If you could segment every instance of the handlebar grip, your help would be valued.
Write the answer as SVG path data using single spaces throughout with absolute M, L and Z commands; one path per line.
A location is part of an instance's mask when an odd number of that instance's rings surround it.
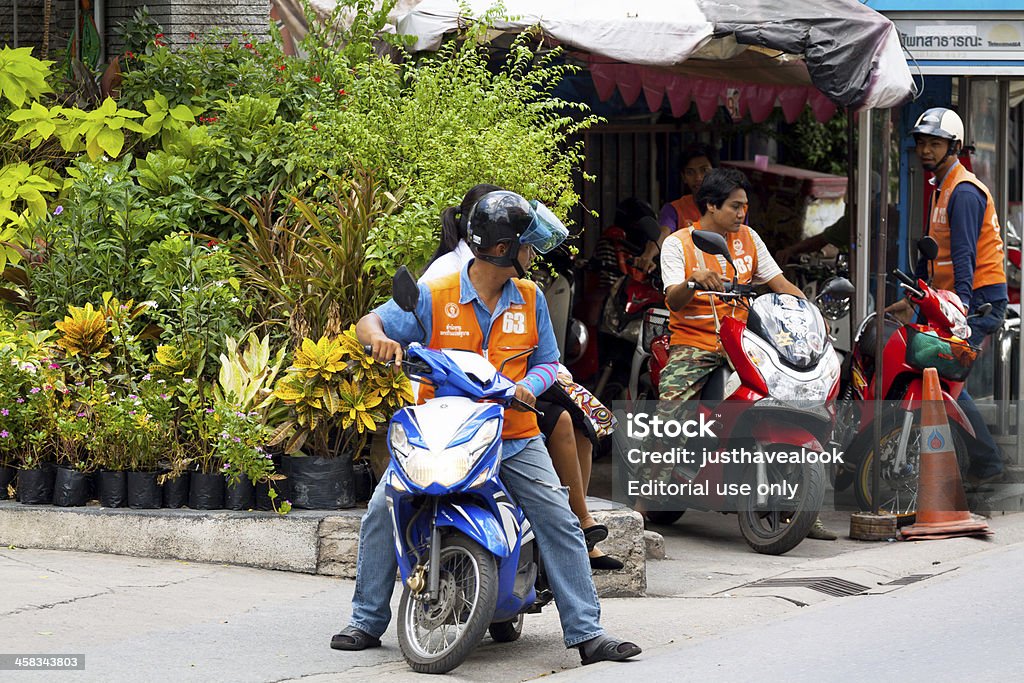
M 372 356 L 373 352 L 373 349 L 371 345 L 363 345 L 363 350 L 366 355 L 368 355 Z
M 898 279 L 904 284 L 908 286 L 916 289 L 917 283 L 915 279 L 898 269 L 893 271 L 893 275 Z

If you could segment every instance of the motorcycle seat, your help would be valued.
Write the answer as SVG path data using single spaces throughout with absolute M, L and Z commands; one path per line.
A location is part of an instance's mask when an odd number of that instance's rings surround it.
M 712 408 L 716 406 L 725 399 L 725 386 L 731 371 L 727 366 L 723 365 L 713 371 L 702 389 L 698 400 L 703 405 Z

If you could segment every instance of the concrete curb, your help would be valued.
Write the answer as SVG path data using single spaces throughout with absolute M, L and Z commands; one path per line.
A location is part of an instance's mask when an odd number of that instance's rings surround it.
M 53 550 L 68 550 L 164 559 L 229 564 L 355 579 L 361 510 L 325 511 L 295 510 L 283 517 L 272 512 L 203 511 L 186 509 L 136 510 L 123 508 L 30 506 L 11 501 L 0 501 L 0 546 Z M 595 512 L 595 520 L 608 526 L 611 534 L 601 547 L 626 563 L 623 571 L 595 573 L 595 583 L 601 596 L 643 596 L 646 589 L 646 559 L 642 520 L 637 513 L 620 508 Z

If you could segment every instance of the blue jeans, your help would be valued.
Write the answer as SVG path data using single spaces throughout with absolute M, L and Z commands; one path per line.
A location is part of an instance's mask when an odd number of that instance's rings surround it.
M 1002 455 L 989 430 L 987 425 L 965 387 L 956 400 L 974 429 L 977 443 L 976 448 L 971 449 L 970 468 L 977 477 L 986 477 L 998 474 L 1003 470 Z M 972 304 L 972 310 L 987 302 L 991 304 L 991 309 L 987 315 L 970 320 L 971 332 L 970 343 L 978 347 L 986 337 L 999 329 L 1005 317 L 1008 301 L 1004 299 L 986 301 L 985 297 L 976 292 Z
M 503 459 L 499 475 L 530 521 L 545 565 L 548 581 L 556 601 L 566 647 L 572 647 L 603 634 L 600 624 L 600 606 L 594 584 L 583 534 L 577 519 L 569 508 L 567 490 L 560 484 L 541 438 L 535 437 L 527 442 L 521 451 Z M 397 566 L 394 547 L 392 522 L 386 506 L 385 483 L 383 478 L 374 491 L 361 524 L 356 583 L 350 625 L 378 638 L 386 631 L 391 617 L 390 599 L 394 589 Z

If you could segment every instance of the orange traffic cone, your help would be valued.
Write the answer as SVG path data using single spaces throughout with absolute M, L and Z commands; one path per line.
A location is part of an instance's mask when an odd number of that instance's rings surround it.
M 937 371 L 933 368 L 924 369 L 923 397 L 921 414 L 920 467 L 916 523 L 901 530 L 903 540 L 921 540 L 992 534 L 986 522 L 971 517 L 961 480 L 951 432 L 946 416 Z

